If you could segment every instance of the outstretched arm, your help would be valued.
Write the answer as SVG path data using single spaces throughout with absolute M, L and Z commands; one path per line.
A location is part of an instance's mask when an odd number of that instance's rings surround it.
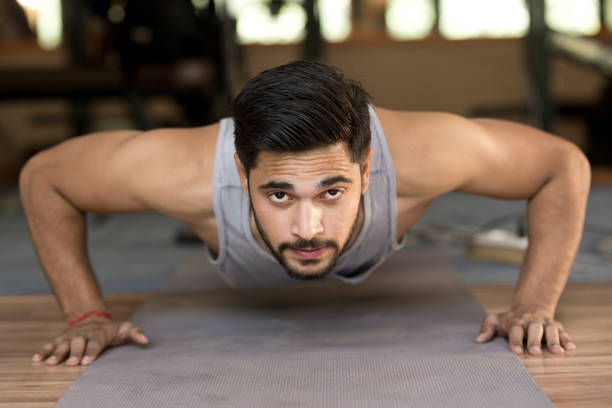
M 398 181 L 398 195 L 432 199 L 450 191 L 458 191 L 509 200 L 528 199 L 528 231 L 529 245 L 511 308 L 505 313 L 488 315 L 476 340 L 487 341 L 496 335 L 507 336 L 512 351 L 523 353 L 523 340 L 527 339 L 528 351 L 533 354 L 541 354 L 540 346 L 543 338 L 551 352 L 558 353 L 575 348 L 561 324 L 553 319 L 556 306 L 564 287 L 580 241 L 590 183 L 590 166 L 582 152 L 573 144 L 547 133 L 518 123 L 489 119 L 466 119 L 453 114 L 429 112 L 396 112 L 379 110 L 391 148 Z
M 525 140 L 525 146 L 535 145 L 526 157 L 519 154 L 516 158 L 520 166 L 525 166 L 527 171 L 519 170 L 514 176 L 519 178 L 534 177 L 535 192 L 528 195 L 527 217 L 529 246 L 522 266 L 521 273 L 510 310 L 500 315 L 488 315 L 476 341 L 487 341 L 496 334 L 507 335 L 511 349 L 518 354 L 523 353 L 523 339 L 527 338 L 527 349 L 530 354 L 541 355 L 541 343 L 544 338 L 548 348 L 552 353 L 562 353 L 564 349 L 574 350 L 575 346 L 561 324 L 553 319 L 557 304 L 565 285 L 580 242 L 590 184 L 590 167 L 584 155 L 572 145 L 537 130 L 513 123 L 491 120 L 475 120 L 477 124 L 496 138 L 529 138 L 537 140 Z M 537 169 L 539 165 L 533 165 L 530 161 L 545 163 L 541 171 L 528 172 L 533 168 Z M 478 188 L 478 180 L 466 186 L 467 190 Z M 547 146 L 539 146 L 537 139 L 545 141 Z
M 137 136 L 136 132 L 120 131 L 75 139 L 39 154 L 30 160 L 21 172 L 20 187 L 22 203 L 27 219 L 31 237 L 40 262 L 67 322 L 86 312 L 105 309 L 101 293 L 91 268 L 87 252 L 85 210 L 144 210 L 143 206 L 124 197 L 113 203 L 112 198 L 120 198 L 121 194 L 115 191 L 115 197 L 104 197 L 107 189 L 103 184 L 112 184 L 112 171 L 98 171 L 104 156 L 110 165 L 114 161 L 109 151 L 121 143 L 125 143 Z M 118 331 L 118 325 L 101 316 L 93 316 L 70 328 L 52 341 L 44 345 L 34 357 L 34 361 L 46 360 L 47 364 L 56 364 L 69 357 L 68 364 L 88 363 L 94 359 L 106 344 L 112 340 Z M 146 337 L 137 328 L 131 332 L 137 342 L 146 343 Z M 79 194 L 85 196 L 79 200 Z
M 211 146 L 205 146 L 206 134 L 213 135 L 216 129 L 209 128 L 198 132 L 174 129 L 146 132 L 122 131 L 99 133 L 72 139 L 33 157 L 23 169 L 20 178 L 20 192 L 32 240 L 40 262 L 67 321 L 91 311 L 104 310 L 105 306 L 87 254 L 85 212 L 112 213 L 150 211 L 158 211 L 188 222 L 194 213 L 206 217 L 206 186 L 212 183 L 212 172 L 208 178 L 202 173 L 209 169 L 203 164 L 212 159 L 204 154 Z M 130 340 L 143 344 L 148 341 L 142 330 L 128 322 L 116 323 L 98 314 L 79 321 L 47 344 L 34 356 L 34 361 L 45 360 L 49 364 L 56 364 L 68 358 L 67 365 L 88 364 L 107 346 L 120 344 Z

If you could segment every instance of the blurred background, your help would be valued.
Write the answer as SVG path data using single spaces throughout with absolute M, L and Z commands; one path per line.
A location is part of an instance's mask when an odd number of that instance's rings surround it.
M 379 106 L 393 109 L 447 111 L 466 116 L 486 116 L 528 123 L 572 141 L 583 149 L 593 165 L 594 191 L 580 260 L 587 259 L 581 270 L 611 280 L 612 228 L 608 210 L 612 207 L 612 86 L 612 0 L 0 0 L 0 215 L 0 248 L 4 262 L 1 268 L 37 273 L 35 281 L 4 283 L 7 288 L 44 288 L 20 210 L 16 183 L 20 168 L 33 153 L 80 134 L 110 129 L 200 126 L 228 116 L 230 103 L 247 79 L 263 70 L 297 59 L 317 60 L 341 67 L 349 76 L 360 80 Z M 479 200 L 451 194 L 434 205 L 415 229 L 414 243 L 444 242 L 454 260 L 460 262 L 466 242 L 471 242 L 475 232 L 506 223 L 521 236 L 524 204 Z M 99 262 L 118 256 L 123 268 L 131 257 L 121 258 L 116 245 L 169 245 L 189 241 L 189 237 L 173 234 L 179 227 L 168 220 L 134 217 L 130 218 L 94 217 L 91 245 L 112 246 Z M 184 254 L 174 248 L 147 259 L 149 272 L 134 263 L 134 274 L 173 269 Z M 479 269 L 470 263 L 465 271 Z M 517 266 L 508 277 L 515 279 Z
M 612 166 L 609 116 L 611 104 L 609 75 L 612 71 L 612 52 L 607 44 L 612 37 L 612 0 L 171 0 L 0 0 L 0 180 L 13 182 L 21 165 L 33 152 L 73 136 L 104 129 L 173 126 L 194 126 L 209 123 L 227 115 L 229 103 L 248 78 L 265 69 L 296 59 L 314 59 L 338 66 L 364 84 L 380 106 L 399 109 L 448 111 L 468 116 L 490 116 L 525 122 L 556 133 L 582 146 L 595 166 Z

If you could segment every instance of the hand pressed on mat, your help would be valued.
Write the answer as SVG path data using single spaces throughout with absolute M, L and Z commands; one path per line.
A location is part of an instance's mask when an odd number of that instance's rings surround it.
M 510 349 L 517 354 L 523 354 L 524 339 L 526 341 L 528 354 L 534 355 L 542 355 L 541 345 L 544 340 L 549 351 L 554 354 L 562 354 L 566 351 L 574 351 L 576 347 L 560 322 L 545 313 L 516 311 L 511 309 L 500 314 L 492 313 L 487 315 L 482 324 L 480 332 L 476 338 L 476 342 L 481 343 L 488 341 L 497 336 L 505 336 L 508 340 Z
M 35 363 L 44 360 L 47 365 L 56 365 L 66 360 L 66 366 L 88 365 L 106 348 L 132 342 L 142 345 L 149 344 L 143 329 L 127 321 L 119 323 L 105 318 L 95 317 L 90 317 L 67 328 L 62 334 L 43 346 L 32 358 Z

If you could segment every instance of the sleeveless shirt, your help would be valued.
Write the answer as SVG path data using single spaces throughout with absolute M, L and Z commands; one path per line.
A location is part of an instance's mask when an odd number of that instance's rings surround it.
M 242 191 L 241 184 L 234 160 L 234 123 L 232 118 L 221 119 L 214 160 L 213 193 L 213 203 L 219 240 L 219 250 L 216 256 L 207 248 L 208 259 L 216 266 L 221 277 L 230 286 L 240 289 L 279 285 L 297 282 L 286 273 L 283 266 L 257 243 L 250 227 L 250 208 L 249 197 Z M 398 242 L 397 235 L 396 185 L 395 172 L 383 130 L 372 106 L 369 106 L 372 154 L 370 182 L 363 199 L 364 218 L 362 227 L 352 245 L 339 257 L 332 272 L 323 279 L 336 279 L 355 284 L 366 278 L 382 263 L 388 254 L 401 248 L 403 242 Z

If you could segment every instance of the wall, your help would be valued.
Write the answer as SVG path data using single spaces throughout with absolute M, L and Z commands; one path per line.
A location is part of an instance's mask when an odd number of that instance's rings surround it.
M 398 42 L 388 41 L 354 42 L 328 45 L 323 61 L 340 67 L 350 76 L 360 80 L 374 97 L 378 105 L 394 109 L 419 110 L 442 110 L 469 116 L 473 107 L 524 103 L 527 88 L 523 68 L 523 44 L 521 40 L 482 40 L 454 41 L 432 40 L 423 42 Z M 605 81 L 603 77 L 591 70 L 557 58 L 553 58 L 552 81 L 555 98 L 579 101 L 590 101 L 597 96 Z M 249 46 L 244 49 L 249 74 L 253 75 L 265 69 L 299 58 L 301 49 L 297 46 Z

